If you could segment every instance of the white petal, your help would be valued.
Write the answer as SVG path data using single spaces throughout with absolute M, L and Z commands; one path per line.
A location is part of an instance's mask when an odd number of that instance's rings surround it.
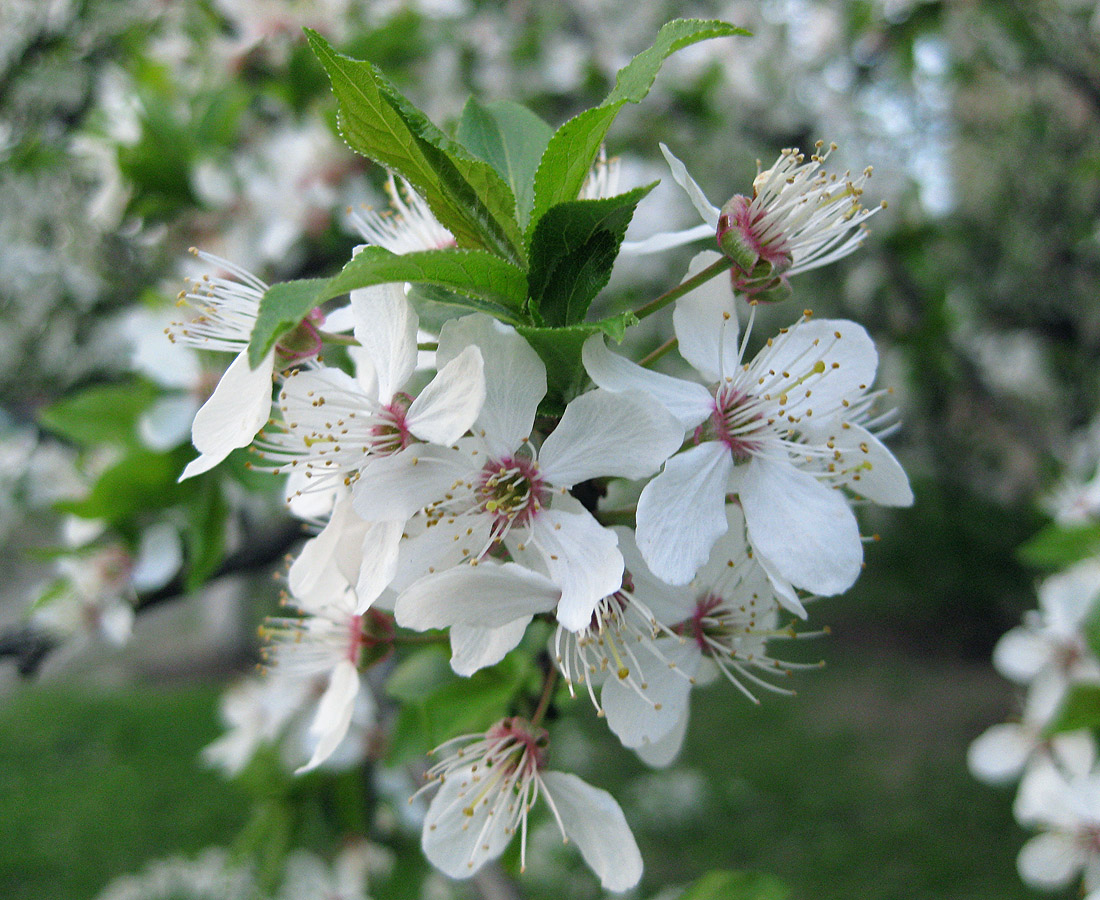
M 575 397 L 567 406 L 557 427 L 546 439 L 539 453 L 539 469 L 550 484 L 568 487 L 593 477 L 614 476 L 635 479 L 653 474 L 671 453 L 676 451 L 682 443 L 683 430 L 678 421 L 661 405 L 642 394 L 632 392 L 619 393 L 598 389 Z
M 609 793 L 591 786 L 573 774 L 548 771 L 541 773 L 541 780 L 551 802 L 558 813 L 567 837 L 577 845 L 585 861 L 598 877 L 604 890 L 619 892 L 632 888 L 641 878 L 643 867 L 641 855 L 620 807 Z
M 535 350 L 513 329 L 481 313 L 445 322 L 440 332 L 437 354 L 437 365 L 443 367 L 471 344 L 479 347 L 483 357 L 486 394 L 478 422 L 493 455 L 498 457 L 514 452 L 530 434 L 538 404 L 546 393 L 546 369 Z
M 682 710 L 680 719 L 669 733 L 658 741 L 635 748 L 635 752 L 644 763 L 653 768 L 663 768 L 671 764 L 679 754 L 685 737 L 690 716 L 689 707 L 685 704 Z
M 470 467 L 458 451 L 431 445 L 414 445 L 395 454 L 370 460 L 363 468 L 353 487 L 353 501 L 356 512 L 366 521 L 390 520 L 405 522 L 414 513 L 428 504 L 439 500 L 457 481 L 471 474 Z
M 1052 648 L 1049 642 L 1033 632 L 1023 627 L 1016 627 L 1002 635 L 995 647 L 992 658 L 994 666 L 1001 675 L 1017 683 L 1025 684 L 1033 679 L 1052 659 Z
M 684 430 L 696 427 L 714 412 L 714 398 L 703 385 L 648 370 L 610 351 L 602 335 L 593 335 L 585 343 L 582 350 L 582 361 L 593 382 L 601 388 L 617 392 L 638 390 L 654 398 L 679 420 Z
M 768 577 L 769 582 L 774 591 L 776 600 L 787 610 L 797 615 L 805 621 L 808 617 L 808 613 L 789 580 L 780 575 L 771 561 L 761 554 L 757 552 L 755 559 Z
M 1068 835 L 1048 833 L 1038 835 L 1027 842 L 1021 850 L 1017 859 L 1017 868 L 1021 878 L 1030 886 L 1046 890 L 1052 890 L 1068 885 L 1086 861 L 1084 850 Z
M 320 701 L 316 715 L 309 728 L 310 736 L 318 741 L 311 759 L 296 771 L 296 775 L 311 770 L 325 761 L 337 747 L 347 732 L 354 709 L 354 701 L 359 689 L 359 676 L 355 665 L 348 660 L 341 660 L 332 671 L 330 682 Z
M 125 645 L 131 636 L 135 614 L 132 606 L 127 602 L 119 600 L 104 607 L 100 612 L 97 624 L 100 636 L 111 645 L 119 647 Z
M 223 375 L 215 391 L 198 412 L 192 428 L 192 442 L 202 455 L 187 465 L 180 481 L 213 468 L 234 450 L 248 445 L 270 417 L 272 379 L 275 352 L 273 348 L 255 370 L 250 367 L 246 349 L 237 356 Z
M 351 552 L 357 556 L 367 525 L 352 510 L 350 500 L 344 499 L 336 507 L 330 520 L 318 535 L 306 542 L 290 567 L 288 574 L 288 585 L 298 607 L 313 613 L 344 595 L 353 580 L 346 574 L 347 568 L 338 563 L 338 558 Z M 354 562 L 357 572 L 358 564 L 357 558 Z
M 657 252 L 691 243 L 704 238 L 714 238 L 716 229 L 705 222 L 689 229 L 675 232 L 661 232 L 639 241 L 624 241 L 620 246 L 620 252 L 629 255 L 641 255 Z
M 186 440 L 199 407 L 197 400 L 189 394 L 175 394 L 159 398 L 138 420 L 138 427 L 141 440 L 151 449 L 161 451 L 170 450 Z
M 362 615 L 393 580 L 397 572 L 400 540 L 402 536 L 403 523 L 395 521 L 368 523 L 360 546 L 362 551 L 356 588 L 357 603 L 355 612 Z
M 889 449 L 870 432 L 858 425 L 850 424 L 829 432 L 825 440 L 833 442 L 834 454 L 829 460 L 836 470 L 845 474 L 840 480 L 858 494 L 873 502 L 886 506 L 903 507 L 912 505 L 914 499 L 907 475 Z
M 878 362 L 877 351 L 873 342 L 863 327 L 848 320 L 811 319 L 793 326 L 773 342 L 757 359 L 766 359 L 769 368 L 777 372 L 787 372 L 798 379 L 798 385 L 787 387 L 788 401 L 784 407 L 784 414 L 797 418 L 812 410 L 812 418 L 820 419 L 829 415 L 843 413 L 845 399 L 849 402 L 865 393 L 874 381 Z M 817 371 L 813 369 L 818 360 L 823 364 Z
M 148 308 L 130 312 L 122 322 L 123 329 L 131 343 L 131 368 L 145 375 L 161 387 L 178 389 L 188 391 L 198 384 L 202 376 L 202 369 L 199 356 L 192 347 L 183 343 L 169 340 L 164 332 L 167 321 L 162 314 Z
M 671 584 L 687 584 L 706 561 L 715 542 L 727 529 L 725 510 L 725 490 L 732 460 L 726 448 L 718 442 L 706 442 L 668 459 L 662 472 L 647 485 L 640 495 L 637 512 L 637 542 L 642 555 L 654 575 Z
M 696 210 L 711 230 L 716 230 L 720 214 L 720 209 L 709 202 L 698 185 L 687 171 L 683 163 L 671 153 L 667 146 L 662 143 L 659 146 L 671 170 L 674 180 L 684 189 Z
M 403 284 L 384 284 L 351 291 L 351 302 L 356 321 L 354 335 L 369 356 L 377 377 L 379 399 L 386 404 L 403 387 L 414 371 L 417 357 L 417 338 L 418 318 L 405 296 Z
M 556 614 L 559 622 L 568 630 L 579 631 L 587 627 L 598 602 L 622 587 L 623 559 L 617 547 L 617 537 L 611 530 L 602 527 L 588 512 L 576 513 L 550 509 L 541 511 L 533 523 L 530 542 L 542 556 L 552 579 L 562 591 Z
M 165 522 L 154 525 L 143 531 L 139 551 L 130 575 L 131 581 L 135 589 L 140 592 L 155 590 L 167 584 L 179 569 L 183 561 L 183 549 L 179 533 L 173 525 Z
M 446 446 L 452 445 L 472 427 L 480 412 L 485 399 L 485 383 L 481 353 L 477 346 L 469 346 L 445 365 L 421 392 L 409 407 L 407 421 L 410 431 L 422 440 Z
M 1091 612 L 1100 589 L 1100 563 L 1094 560 L 1086 560 L 1057 575 L 1052 576 L 1041 583 L 1038 589 L 1040 606 L 1044 621 L 1054 634 L 1065 637 L 1075 637 L 1085 617 Z
M 1096 761 L 1097 751 L 1096 742 L 1091 732 L 1085 728 L 1081 730 L 1057 734 L 1052 737 L 1050 750 L 1058 766 L 1072 777 L 1084 777 L 1091 771 Z
M 722 273 L 677 300 L 673 318 L 679 353 L 711 383 L 736 372 L 740 363 L 738 342 L 739 330 L 736 302 L 728 274 Z M 683 280 L 687 280 L 721 258 L 721 254 L 713 251 L 702 251 L 694 257 Z
M 502 808 L 492 814 L 496 802 L 507 803 L 510 798 L 501 796 L 500 790 L 491 790 L 484 796 L 479 796 L 478 789 L 484 779 L 483 773 L 465 769 L 452 772 L 443 782 L 428 808 L 422 832 L 422 849 L 428 860 L 448 876 L 458 879 L 470 877 L 486 862 L 499 856 L 510 841 L 511 835 L 506 830 L 508 819 Z
M 1041 826 L 1072 832 L 1077 826 L 1078 816 L 1073 804 L 1074 794 L 1073 786 L 1067 781 L 1067 777 L 1048 756 L 1036 756 L 1027 767 L 1021 779 L 1013 805 L 1013 814 L 1017 821 L 1025 827 Z
M 1001 784 L 1009 782 L 1018 777 L 1027 759 L 1036 747 L 1034 741 L 1020 724 L 1006 723 L 992 726 L 970 744 L 967 754 L 968 768 L 975 778 L 989 784 Z
M 499 628 L 522 617 L 553 610 L 562 592 L 549 578 L 513 563 L 500 564 L 486 559 L 476 566 L 462 565 L 420 579 L 400 594 L 395 605 L 395 615 L 399 625 L 419 631 L 435 628 L 444 628 L 457 624 Z
M 698 646 L 692 641 L 660 640 L 657 645 L 665 659 L 661 659 L 643 645 L 632 647 L 635 659 L 623 658 L 624 665 L 635 682 L 643 686 L 642 694 L 632 688 L 626 680 L 627 674 L 620 677 L 613 670 L 608 676 L 601 693 L 601 701 L 609 726 L 625 747 L 634 748 L 661 740 L 676 727 L 687 706 L 691 685 L 701 657 Z
M 407 523 L 407 535 L 401 542 L 398 571 L 392 586 L 399 594 L 421 578 L 479 558 L 491 543 L 492 520 L 487 516 L 476 516 L 471 519 L 459 517 L 436 519 L 430 528 L 422 517 L 416 518 Z
M 325 313 L 323 327 L 326 332 L 333 333 L 352 332 L 356 323 L 356 315 L 354 307 L 350 303 Z
M 452 652 L 451 663 L 452 668 L 458 675 L 469 676 L 482 668 L 494 665 L 519 644 L 531 619 L 524 617 L 502 627 L 494 628 L 457 624 L 451 627 L 449 633 Z
M 752 547 L 772 563 L 778 572 L 795 586 L 825 596 L 842 593 L 854 583 L 860 572 L 863 555 L 857 521 L 841 492 L 822 485 L 817 479 L 787 463 L 756 458 L 748 463 L 740 496 Z
M 300 519 L 311 520 L 323 520 L 331 515 L 339 496 L 346 490 L 342 484 L 325 481 L 320 484 L 305 467 L 291 468 L 285 484 L 284 493 L 288 508 L 292 515 Z

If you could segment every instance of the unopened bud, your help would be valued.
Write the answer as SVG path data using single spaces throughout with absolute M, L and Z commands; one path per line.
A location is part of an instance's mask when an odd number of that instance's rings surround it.
M 755 283 L 750 283 L 744 286 L 733 285 L 735 289 L 747 295 L 751 300 L 761 303 L 773 303 L 785 301 L 792 297 L 793 292 L 786 278 L 780 277 L 763 284 Z

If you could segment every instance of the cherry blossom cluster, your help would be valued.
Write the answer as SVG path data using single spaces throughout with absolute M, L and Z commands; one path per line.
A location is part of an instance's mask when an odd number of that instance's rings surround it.
M 719 212 L 666 148 L 672 172 L 703 216 L 704 226 L 623 246 L 626 252 L 651 252 L 708 236 L 723 249 L 696 254 L 681 285 L 637 313 L 642 317 L 674 301 L 675 344 L 691 375 L 676 378 L 610 349 L 603 333 L 586 339 L 578 390 L 559 411 L 547 411 L 548 364 L 519 331 L 483 312 L 455 316 L 429 335 L 403 282 L 356 289 L 345 306 L 312 312 L 252 369 L 246 349 L 268 285 L 229 262 L 201 254 L 213 270 L 180 294 L 192 317 L 170 332 L 177 343 L 235 355 L 217 387 L 195 416 L 191 438 L 200 455 L 185 468 L 184 479 L 209 470 L 237 448 L 251 446 L 254 467 L 286 476 L 289 508 L 317 529 L 288 568 L 286 603 L 295 613 L 268 623 L 267 675 L 226 704 L 231 731 L 207 751 L 209 759 L 236 772 L 259 746 L 293 731 L 300 772 L 362 752 L 376 723 L 370 677 L 407 634 L 446 632 L 454 672 L 465 677 L 504 660 L 538 620 L 552 626 L 541 695 L 483 733 L 457 736 L 439 749 L 424 789 L 437 788 L 424 818 L 423 848 L 430 861 L 453 878 L 470 876 L 518 835 L 525 860 L 529 812 L 539 800 L 609 891 L 627 890 L 641 878 L 642 860 L 622 812 L 610 794 L 548 767 L 553 753 L 542 719 L 564 694 L 586 694 L 621 742 L 654 767 L 671 763 L 685 738 L 691 689 L 722 676 L 755 703 L 760 691 L 789 692 L 782 683 L 799 664 L 784 660 L 776 646 L 812 632 L 795 630 L 809 600 L 848 590 L 863 566 L 863 541 L 853 506 L 866 501 L 897 507 L 913 501 L 906 475 L 881 439 L 894 421 L 874 383 L 878 361 L 874 343 L 859 324 L 804 315 L 751 351 L 757 303 L 789 292 L 788 276 L 854 251 L 867 215 L 858 201 L 865 179 L 824 174 L 821 149 L 808 160 L 791 150 L 756 178 L 753 198 L 734 198 Z M 453 239 L 409 186 L 394 183 L 395 214 L 355 216 L 364 238 L 395 253 L 451 246 Z M 581 196 L 609 196 L 617 190 L 614 165 L 600 162 Z M 636 496 L 636 506 L 614 507 L 617 496 Z
M 1028 612 L 1021 625 L 1004 634 L 994 649 L 993 662 L 999 673 L 1024 689 L 1020 720 L 992 726 L 971 744 L 968 755 L 969 770 L 981 781 L 994 785 L 1019 783 L 1012 812 L 1020 825 L 1038 832 L 1023 846 L 1016 863 L 1021 878 L 1032 887 L 1048 890 L 1062 889 L 1081 879 L 1081 889 L 1087 900 L 1100 900 L 1100 763 L 1095 736 L 1096 712 L 1081 707 L 1081 698 L 1100 697 L 1100 659 L 1096 652 L 1097 615 L 1100 610 L 1100 558 L 1083 559 L 1038 585 L 1038 609 Z M 1074 489 L 1064 485 L 1056 499 L 1055 520 L 1065 525 L 1085 526 L 1096 521 L 1095 482 Z

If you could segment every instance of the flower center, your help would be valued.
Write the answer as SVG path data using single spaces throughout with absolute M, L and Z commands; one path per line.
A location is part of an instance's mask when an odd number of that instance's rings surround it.
M 534 459 L 523 456 L 516 456 L 488 462 L 482 470 L 476 493 L 480 507 L 494 518 L 497 528 L 526 523 L 546 504 L 549 495 Z
M 768 424 L 753 397 L 731 383 L 725 383 L 718 386 L 715 395 L 715 407 L 711 417 L 697 428 L 694 436 L 696 443 L 706 440 L 717 440 L 726 445 L 736 462 L 746 461 L 761 451 Z
M 711 646 L 707 639 L 707 624 L 705 620 L 713 610 L 722 604 L 722 598 L 713 594 L 708 594 L 697 601 L 696 606 L 691 618 L 691 635 L 702 652 L 709 655 L 713 652 Z
M 767 210 L 743 195 L 735 195 L 725 206 L 719 221 L 718 229 L 719 235 L 731 230 L 756 254 L 757 258 L 771 264 L 775 274 L 781 273 L 790 267 L 792 259 L 785 236 L 781 233 L 769 232 L 766 226 Z
M 521 778 L 530 776 L 543 767 L 546 761 L 546 749 L 549 743 L 548 732 L 541 728 L 534 728 L 527 722 L 517 717 L 510 717 L 502 720 L 491 727 L 486 736 L 492 742 L 496 742 L 497 749 L 490 753 L 486 763 L 491 766 L 493 758 L 499 750 L 503 750 L 505 760 L 513 766 L 521 761 L 525 771 L 519 773 Z
M 378 421 L 370 427 L 371 440 L 370 445 L 371 452 L 380 455 L 389 455 L 406 448 L 414 441 L 407 424 L 407 413 L 413 399 L 407 394 L 400 393 L 395 395 L 392 401 L 381 409 L 377 417 Z

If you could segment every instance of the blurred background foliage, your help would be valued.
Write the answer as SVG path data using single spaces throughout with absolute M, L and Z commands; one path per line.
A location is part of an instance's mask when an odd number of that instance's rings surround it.
M 222 255 L 271 280 L 332 273 L 357 242 L 343 210 L 363 202 L 384 206 L 383 173 L 341 145 L 327 82 L 299 36 L 302 24 L 318 29 L 345 53 L 374 61 L 439 125 L 452 125 L 468 95 L 519 100 L 554 124 L 601 99 L 619 68 L 673 16 L 719 17 L 751 29 L 754 37 L 705 43 L 670 59 L 645 105 L 622 112 L 607 148 L 622 160 L 623 188 L 664 175 L 656 141 L 667 142 L 713 199 L 746 190 L 756 166 L 782 148 L 835 140 L 841 167 L 875 166 L 866 202 L 888 201 L 861 253 L 797 279 L 798 304 L 865 323 L 881 350 L 880 383 L 893 386 L 903 425 L 891 442 L 915 482 L 915 507 L 866 517 L 865 530 L 879 534 L 864 576 L 849 596 L 817 604 L 816 620 L 833 623 L 834 637 L 811 648 L 831 669 L 805 679 L 795 704 L 768 697 L 763 710 L 746 710 L 729 691 L 714 693 L 694 724 L 677 792 L 656 775 L 616 773 L 641 827 L 649 894 L 717 868 L 770 870 L 802 897 L 1028 897 L 1010 863 L 1019 842 L 1004 797 L 968 782 L 961 760 L 967 740 L 1008 710 L 1012 696 L 983 667 L 993 643 L 1033 603 L 1033 572 L 1018 562 L 1015 549 L 1045 521 L 1037 500 L 1065 478 L 1088 478 L 1097 462 L 1100 336 L 1100 15 L 1087 0 L 754 0 L 626 3 L 621 0 L 384 2 L 263 0 L 6 0 L 0 13 L 0 519 L 8 586 L 0 602 L 1 650 L 26 671 L 37 668 L 55 639 L 27 628 L 26 599 L 38 595 L 47 560 L 28 549 L 65 545 L 57 503 L 87 518 L 109 518 L 108 535 L 136 559 L 149 524 L 168 519 L 182 538 L 183 568 L 137 598 L 164 620 L 152 651 L 111 666 L 125 702 L 85 692 L 105 658 L 45 660 L 63 679 L 34 689 L 4 678 L 8 723 L 1 734 L 5 896 L 40 897 L 62 866 L 75 876 L 50 897 L 84 897 L 146 857 L 233 841 L 237 800 L 211 790 L 206 823 L 176 837 L 160 828 L 165 808 L 206 799 L 189 781 L 96 868 L 81 865 L 97 852 L 79 842 L 26 849 L 30 835 L 97 818 L 72 799 L 108 771 L 146 764 L 115 730 L 191 722 L 161 748 L 183 767 L 211 736 L 213 686 L 165 696 L 148 688 L 155 676 L 217 684 L 255 658 L 249 629 L 274 603 L 266 574 L 300 534 L 271 515 L 280 503 L 241 466 L 175 487 L 188 447 L 148 447 L 135 439 L 138 417 L 168 390 L 133 353 L 133 309 L 161 310 L 180 288 L 191 244 Z M 212 600 L 198 618 L 225 637 L 214 654 L 202 639 L 165 641 L 181 625 L 164 603 L 215 575 L 248 600 L 210 622 Z M 634 306 L 678 280 L 691 252 L 624 262 L 603 300 L 610 310 Z M 689 224 L 693 215 L 668 180 L 638 212 L 632 237 Z M 69 787 L 60 773 L 77 763 L 65 748 L 85 737 L 101 756 Z M 790 322 L 796 310 L 767 309 L 758 335 Z M 559 885 L 534 879 L 531 896 L 566 896 Z M 31 773 L 57 768 L 56 797 Z M 648 326 L 634 339 L 653 348 L 664 338 Z M 728 836 L 699 827 L 717 816 L 730 823 Z M 340 834 L 332 820 L 309 834 Z M 56 400 L 85 397 L 75 412 Z

